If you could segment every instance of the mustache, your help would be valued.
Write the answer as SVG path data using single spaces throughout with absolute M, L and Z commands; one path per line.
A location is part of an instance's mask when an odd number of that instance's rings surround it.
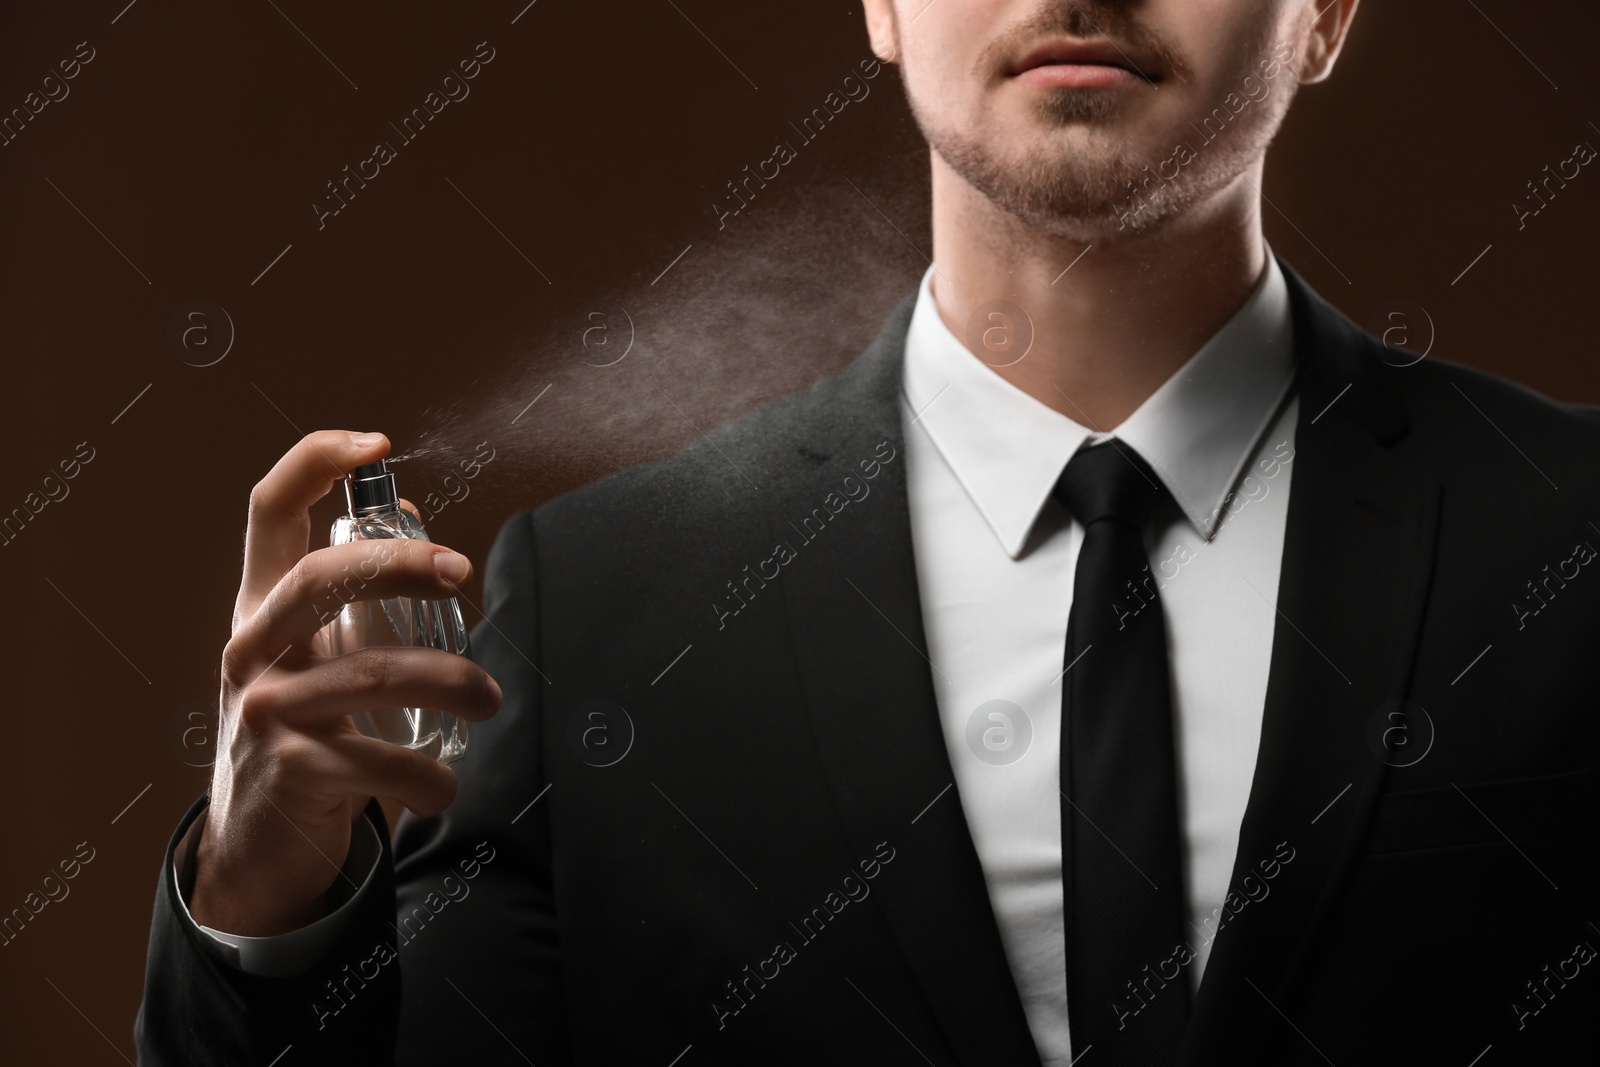
M 1008 28 L 987 45 L 978 56 L 975 73 L 982 77 L 1005 70 L 1009 62 L 1024 53 L 1035 43 L 1047 37 L 1068 36 L 1085 39 L 1104 38 L 1120 51 L 1124 60 L 1136 72 L 1153 81 L 1155 75 L 1184 81 L 1191 71 L 1177 48 L 1163 36 L 1142 22 L 1132 9 L 1134 5 L 1116 0 L 1050 0 L 1036 11 Z

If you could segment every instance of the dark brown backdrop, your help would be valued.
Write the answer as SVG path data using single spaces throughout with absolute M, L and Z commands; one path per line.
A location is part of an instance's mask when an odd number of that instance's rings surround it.
M 129 1056 L 153 888 L 168 831 L 206 781 L 204 714 L 230 618 L 248 488 L 303 429 L 383 429 L 402 451 L 429 449 L 397 468 L 407 495 L 445 501 L 429 531 L 480 561 L 501 519 L 625 464 L 665 454 L 744 409 L 836 370 L 856 353 L 927 262 L 925 163 L 893 72 L 885 72 L 723 229 L 712 206 L 746 164 L 755 165 L 868 54 L 859 6 L 846 0 L 769 6 L 721 0 L 429 4 L 100 0 L 76 5 L 6 4 L 0 14 L 0 114 L 56 94 L 0 151 L 0 310 L 7 372 L 0 514 L 61 492 L 1 545 L 10 757 L 0 790 L 5 829 L 0 915 L 20 906 L 85 841 L 95 858 L 1 950 L 0 1039 L 8 1062 L 112 1063 Z M 1520 232 L 1511 206 L 1529 180 L 1599 137 L 1591 46 L 1600 12 L 1572 3 L 1533 22 L 1511 0 L 1367 0 L 1334 82 L 1304 92 L 1269 164 L 1267 226 L 1273 245 L 1331 300 L 1364 323 L 1394 299 L 1419 306 L 1437 333 L 1431 356 L 1475 364 L 1562 399 L 1600 401 L 1589 323 L 1600 178 L 1585 171 Z M 494 57 L 409 144 L 390 129 L 482 41 Z M 320 229 L 313 204 L 381 139 L 398 155 Z M 173 313 L 195 299 L 211 303 L 185 348 L 168 339 Z M 483 442 L 496 456 L 470 483 L 446 477 Z M 44 83 L 60 62 L 93 50 L 71 81 Z M 93 451 L 70 482 L 45 481 L 61 461 Z M 610 349 L 583 349 L 582 327 L 604 321 Z

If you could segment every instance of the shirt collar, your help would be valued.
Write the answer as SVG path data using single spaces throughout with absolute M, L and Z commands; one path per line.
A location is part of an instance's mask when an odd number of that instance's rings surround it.
M 1035 520 L 1066 464 L 1081 445 L 1115 437 L 1143 457 L 1162 480 L 1199 537 L 1210 540 L 1227 497 L 1293 382 L 1294 361 L 1288 291 L 1280 268 L 1269 249 L 1264 274 L 1242 308 L 1119 426 L 1099 433 L 1039 401 L 1001 377 L 972 354 L 941 320 L 930 288 L 936 264 L 923 274 L 906 339 L 903 389 L 913 412 L 911 423 L 920 424 L 1010 557 L 1019 557 Z

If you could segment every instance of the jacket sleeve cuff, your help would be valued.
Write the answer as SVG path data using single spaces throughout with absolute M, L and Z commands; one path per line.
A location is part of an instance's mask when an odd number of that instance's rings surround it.
M 196 923 L 187 907 L 192 888 L 194 855 L 207 813 L 202 810 L 175 849 L 172 870 L 173 883 L 185 922 L 206 935 L 201 941 L 213 955 L 245 973 L 270 977 L 287 977 L 303 973 L 325 955 L 334 944 L 371 884 L 383 852 L 376 828 L 365 814 L 358 822 L 358 828 L 353 828 L 349 855 L 326 899 L 331 912 L 306 926 L 277 936 L 253 937 L 229 933 Z

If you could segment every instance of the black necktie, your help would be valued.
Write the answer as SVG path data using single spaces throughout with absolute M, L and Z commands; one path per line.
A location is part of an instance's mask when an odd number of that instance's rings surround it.
M 1189 966 L 1194 962 L 1185 937 L 1173 734 L 1164 620 L 1144 545 L 1144 528 L 1165 490 L 1150 467 L 1127 445 L 1114 441 L 1079 450 L 1056 483 L 1055 496 L 1085 528 L 1067 628 L 1060 755 L 1067 995 L 1073 1057 L 1095 1050 L 1084 1065 L 1158 1067 L 1175 1061 L 1189 1013 Z

